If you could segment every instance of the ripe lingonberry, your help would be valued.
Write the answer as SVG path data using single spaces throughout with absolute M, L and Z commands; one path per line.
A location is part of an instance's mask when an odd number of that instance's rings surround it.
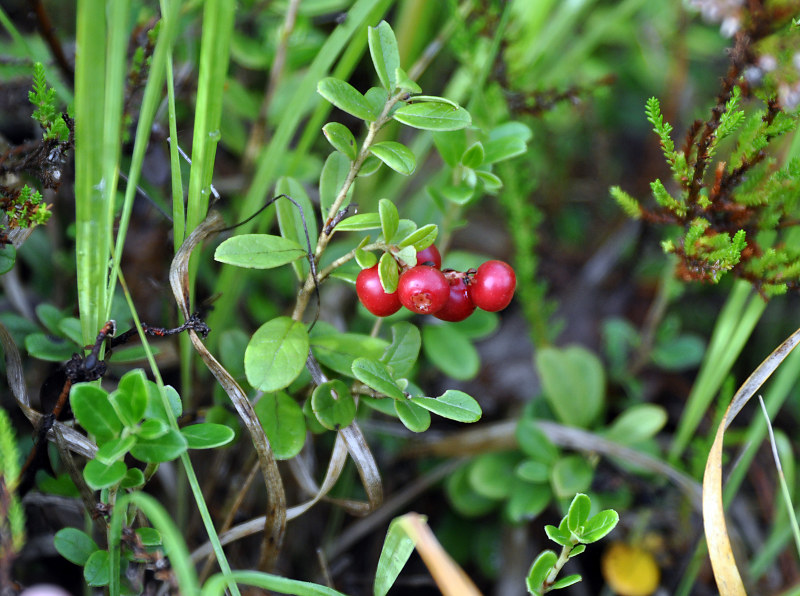
M 380 281 L 378 269 L 378 264 L 372 267 L 361 271 L 357 276 L 356 285 L 357 294 L 362 304 L 373 314 L 380 317 L 384 317 L 393 314 L 399 310 L 401 305 L 397 292 L 391 293 L 386 293 L 383 288 Z
M 469 296 L 463 273 L 452 270 L 445 270 L 443 273 L 448 281 L 450 286 L 449 293 L 449 299 L 443 308 L 433 315 L 437 318 L 449 322 L 456 322 L 463 321 L 473 313 L 476 307 L 472 302 Z
M 481 264 L 468 286 L 470 299 L 476 306 L 486 311 L 495 312 L 506 308 L 512 299 L 516 285 L 516 279 L 514 271 L 511 266 L 500 260 L 491 260 Z
M 400 275 L 397 293 L 403 306 L 418 314 L 434 314 L 443 308 L 449 297 L 450 287 L 442 272 L 432 266 L 418 265 L 407 270 Z
M 436 246 L 433 244 L 426 248 L 417 252 L 417 260 L 416 264 L 419 265 L 427 264 L 439 269 L 441 268 L 442 258 Z

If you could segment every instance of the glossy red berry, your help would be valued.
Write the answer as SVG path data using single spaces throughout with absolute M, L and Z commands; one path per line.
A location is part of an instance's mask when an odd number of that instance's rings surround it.
M 423 265 L 418 265 L 402 273 L 399 278 L 397 294 L 403 306 L 418 314 L 434 314 L 443 308 L 449 297 L 450 287 L 443 273 L 434 267 Z
M 393 314 L 399 310 L 401 305 L 397 292 L 391 293 L 386 293 L 381 284 L 378 271 L 378 264 L 372 267 L 363 270 L 358 274 L 356 282 L 356 290 L 360 301 L 371 313 L 377 316 L 384 317 Z
M 426 248 L 417 252 L 417 265 L 429 264 L 438 269 L 441 269 L 442 258 L 436 246 L 433 244 Z
M 443 308 L 433 315 L 437 318 L 449 322 L 456 322 L 463 321 L 473 313 L 476 308 L 469 296 L 468 290 L 463 273 L 451 270 L 444 270 L 444 274 L 449 283 L 449 299 Z
M 505 262 L 497 260 L 491 260 L 481 264 L 469 284 L 469 295 L 474 305 L 486 311 L 495 312 L 506 308 L 512 299 L 516 285 L 516 278 L 513 268 Z

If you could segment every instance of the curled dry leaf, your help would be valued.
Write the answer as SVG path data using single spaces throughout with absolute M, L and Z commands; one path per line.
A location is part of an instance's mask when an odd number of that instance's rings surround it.
M 207 349 L 195 332 L 190 329 L 189 334 L 192 344 L 231 400 L 249 433 L 257 454 L 262 473 L 265 480 L 268 503 L 267 512 L 262 526 L 265 532 L 262 547 L 260 566 L 264 568 L 271 568 L 276 560 L 282 544 L 286 526 L 286 500 L 282 480 L 268 440 L 259 422 L 256 414 L 246 394 L 235 380 Z M 222 229 L 224 225 L 220 215 L 212 211 L 207 218 L 189 235 L 176 254 L 170 268 L 170 283 L 176 300 L 185 319 L 190 316 L 189 300 L 188 269 L 189 260 L 194 248 L 206 238 Z

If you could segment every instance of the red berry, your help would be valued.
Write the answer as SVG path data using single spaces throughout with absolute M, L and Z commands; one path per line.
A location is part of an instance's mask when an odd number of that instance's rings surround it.
M 384 291 L 379 278 L 378 264 L 370 268 L 362 270 L 357 276 L 356 285 L 357 294 L 362 304 L 373 314 L 380 317 L 384 317 L 393 314 L 399 310 L 401 305 L 397 292 L 389 294 Z
M 476 306 L 486 311 L 495 312 L 506 308 L 512 299 L 516 285 L 516 279 L 514 271 L 511 266 L 500 260 L 490 260 L 480 266 L 469 284 L 469 294 L 472 301 Z
M 426 248 L 417 252 L 417 265 L 430 264 L 436 268 L 441 269 L 442 258 L 436 246 L 433 244 Z
M 447 301 L 450 293 L 449 285 L 443 273 L 434 267 L 423 265 L 418 265 L 402 273 L 399 278 L 397 294 L 403 306 L 419 314 L 433 314 L 442 309 Z
M 450 322 L 456 322 L 463 321 L 473 313 L 476 307 L 472 302 L 469 296 L 463 273 L 451 270 L 444 270 L 444 274 L 449 283 L 450 288 L 449 299 L 443 308 L 437 312 L 434 316 L 439 319 Z

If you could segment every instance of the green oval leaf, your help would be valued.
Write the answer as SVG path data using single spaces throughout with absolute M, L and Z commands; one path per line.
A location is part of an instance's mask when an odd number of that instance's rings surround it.
M 425 409 L 417 405 L 413 401 L 407 400 L 394 400 L 395 411 L 398 417 L 405 427 L 414 432 L 423 432 L 429 428 L 431 423 L 431 417 L 429 412 Z
M 365 99 L 363 95 L 347 82 L 333 77 L 327 77 L 319 81 L 317 88 L 318 93 L 336 107 L 365 121 L 372 122 L 376 120 L 378 116 L 373 110 L 369 102 Z
M 464 466 L 455 471 L 447 480 L 445 486 L 448 498 L 456 511 L 465 516 L 472 517 L 483 515 L 494 509 L 497 505 L 497 501 L 478 494 L 471 486 L 469 480 L 469 466 Z
M 411 400 L 416 404 L 442 417 L 466 423 L 476 422 L 480 419 L 482 412 L 480 407 L 476 400 L 464 392 L 456 390 L 448 390 L 438 398 L 422 397 L 415 397 Z
M 163 542 L 160 532 L 154 528 L 148 527 L 141 527 L 134 530 L 144 546 L 151 547 L 160 546 Z
M 4 274 L 12 269 L 14 265 L 16 257 L 16 250 L 13 244 L 5 244 L 0 247 L 0 275 Z
M 416 251 L 420 251 L 432 245 L 435 241 L 438 235 L 438 226 L 435 224 L 426 224 L 408 235 L 397 244 L 400 247 L 412 246 Z
M 98 449 L 95 458 L 103 464 L 110 465 L 124 457 L 136 443 L 136 437 L 132 435 L 112 439 L 105 443 Z
M 396 292 L 399 279 L 399 271 L 397 262 L 391 254 L 386 251 L 380 258 L 378 271 L 381 284 L 385 292 L 390 294 Z
M 327 429 L 337 431 L 350 425 L 355 417 L 356 411 L 356 404 L 346 384 L 340 380 L 336 379 L 322 383 L 315 388 L 312 397 L 312 409 L 319 422 Z
M 475 169 L 482 165 L 485 157 L 484 148 L 480 142 L 475 142 L 467 149 L 461 157 L 460 161 L 462 165 L 468 168 Z
M 544 529 L 548 537 L 549 538 L 558 544 L 564 546 L 571 546 L 571 537 L 567 529 L 562 530 L 552 525 L 546 525 Z
M 535 420 L 528 418 L 521 418 L 516 429 L 515 434 L 521 450 L 535 461 L 550 465 L 554 463 L 559 457 L 560 453 L 558 449 L 547 437 L 539 427 Z
M 422 335 L 424 352 L 428 359 L 438 368 L 447 375 L 457 380 L 469 380 L 477 374 L 480 366 L 480 360 L 477 351 L 471 342 L 452 326 L 447 324 L 441 325 L 426 325 L 423 329 Z
M 392 342 L 385 350 L 379 361 L 390 367 L 394 375 L 399 378 L 406 377 L 411 371 L 418 358 L 421 345 L 421 336 L 418 328 L 408 322 L 402 321 L 392 325 Z
M 162 420 L 158 418 L 154 418 L 143 421 L 139 427 L 138 436 L 146 440 L 154 439 L 164 435 L 169 430 L 170 426 Z
M 393 202 L 392 202 L 387 199 L 381 199 L 379 202 L 379 213 L 382 231 L 385 241 L 389 242 L 396 232 L 399 224 L 399 215 L 396 207 Z
M 326 221 L 329 216 L 329 212 L 346 181 L 350 170 L 351 164 L 350 160 L 344 155 L 338 152 L 334 152 L 329 155 L 324 164 L 320 176 L 319 184 L 320 206 L 323 221 Z M 346 207 L 350 201 L 354 186 L 351 185 L 346 197 L 342 203 L 341 208 Z
M 405 396 L 403 392 L 395 382 L 386 366 L 382 363 L 368 358 L 357 358 L 352 365 L 352 370 L 355 377 L 362 382 L 376 391 L 394 399 L 404 400 Z
M 70 394 L 70 402 L 74 415 L 83 428 L 97 439 L 99 445 L 118 436 L 122 429 L 122 424 L 115 410 L 109 401 L 109 397 L 105 390 L 95 385 L 86 383 L 79 383 L 71 387 Z
M 425 130 L 444 131 L 463 129 L 471 125 L 471 117 L 467 110 L 460 107 L 456 108 L 446 103 L 434 102 L 425 102 L 402 106 L 394 112 L 393 117 L 397 121 L 412 127 Z
M 397 41 L 390 25 L 385 21 L 381 21 L 377 26 L 368 28 L 368 45 L 374 67 L 381 83 L 386 90 L 393 92 L 397 85 L 396 70 L 400 65 L 400 61 Z
M 373 229 L 377 229 L 381 227 L 380 216 L 376 213 L 365 213 L 361 214 L 356 214 L 346 218 L 339 222 L 334 229 L 334 231 L 360 231 Z
M 353 376 L 352 365 L 355 358 L 366 357 L 378 360 L 388 344 L 382 339 L 363 334 L 343 333 L 337 331 L 332 333 L 323 335 L 316 335 L 311 339 L 311 343 L 314 355 L 320 363 L 341 375 Z
M 372 155 L 368 155 L 362 163 L 357 175 L 359 177 L 368 177 L 372 175 L 378 171 L 383 163 L 377 157 Z
M 544 395 L 553 411 L 561 422 L 574 426 L 587 427 L 595 420 L 602 410 L 605 393 L 605 375 L 602 363 L 596 355 L 581 346 L 573 345 L 565 348 L 545 347 L 537 350 L 535 359 L 536 367 L 541 379 Z
M 281 390 L 273 393 L 266 393 L 255 405 L 256 414 L 267 437 L 276 459 L 283 460 L 292 458 L 302 450 L 306 440 L 306 420 L 302 409 L 294 399 Z
M 619 516 L 616 511 L 609 509 L 600 512 L 587 521 L 580 539 L 582 543 L 590 543 L 598 541 L 604 537 L 615 528 L 619 520 Z
M 571 497 L 577 493 L 583 492 L 589 489 L 594 475 L 594 470 L 585 457 L 578 455 L 569 455 L 561 458 L 554 465 L 551 471 L 551 485 L 557 497 L 562 498 L 567 498 Z
M 526 580 L 527 589 L 531 592 L 539 593 L 551 570 L 557 562 L 558 558 L 555 552 L 550 550 L 546 550 L 539 554 L 532 564 L 528 573 Z
M 255 388 L 268 392 L 284 388 L 294 381 L 303 369 L 309 353 L 309 340 L 307 330 L 302 323 L 285 316 L 276 318 L 262 325 L 253 335 L 246 348 L 244 361 L 246 375 L 249 383 Z
M 548 506 L 552 499 L 552 493 L 548 484 L 532 484 L 517 477 L 512 480 L 511 493 L 506 503 L 505 510 L 509 518 L 516 523 L 532 520 L 542 513 Z
M 95 459 L 88 461 L 84 469 L 83 474 L 85 480 L 88 486 L 93 490 L 100 490 L 114 486 L 122 481 L 128 469 L 123 461 L 117 461 L 107 464 Z
M 482 454 L 476 457 L 469 466 L 469 484 L 478 494 L 491 499 L 500 500 L 509 496 L 514 476 L 514 470 L 519 459 L 518 453 L 513 452 L 497 452 Z
M 631 445 L 652 438 L 663 428 L 667 421 L 667 414 L 664 408 L 653 404 L 636 404 L 623 412 L 615 419 L 606 432 L 606 438 L 625 445 Z
M 404 145 L 400 143 L 392 141 L 384 141 L 375 144 L 369 147 L 369 151 L 389 167 L 400 174 L 407 176 L 411 175 L 415 171 L 416 165 L 416 161 L 413 153 Z
M 390 524 L 386 536 L 381 552 L 375 576 L 373 596 L 386 596 L 414 549 L 415 545 L 404 529 L 399 518 L 395 518 Z
M 303 448 L 306 438 L 306 421 L 302 409 L 294 399 L 283 391 L 265 394 L 257 403 L 254 408 L 277 460 L 286 460 L 295 457 Z
M 235 431 L 226 425 L 206 422 L 187 426 L 181 429 L 181 433 L 186 440 L 189 449 L 206 449 L 219 447 L 229 443 L 235 438 Z
M 87 584 L 93 587 L 106 586 L 110 580 L 109 555 L 108 551 L 102 550 L 97 550 L 91 554 L 85 565 L 83 574 Z
M 589 516 L 591 508 L 591 500 L 586 494 L 578 493 L 573 499 L 569 507 L 567 514 L 567 527 L 572 532 L 578 532 L 579 528 L 584 525 Z
M 60 530 L 54 535 L 54 545 L 59 554 L 71 562 L 80 566 L 84 566 L 92 553 L 98 550 L 98 546 L 90 536 L 77 528 L 68 527 Z
M 551 590 L 562 589 L 579 582 L 582 581 L 582 576 L 578 574 L 572 574 L 559 579 L 552 585 Z
M 355 137 L 349 129 L 341 123 L 335 122 L 329 122 L 323 126 L 322 130 L 324 135 L 333 148 L 345 155 L 351 161 L 355 161 L 358 155 L 357 144 Z
M 78 345 L 59 337 L 50 336 L 43 333 L 38 332 L 30 334 L 25 337 L 25 347 L 30 356 L 42 360 L 54 362 L 60 362 L 69 359 L 73 353 L 78 350 Z
M 175 459 L 185 452 L 187 448 L 187 441 L 181 433 L 177 429 L 169 428 L 167 432 L 159 437 L 151 439 L 144 439 L 140 438 L 135 446 L 131 449 L 131 453 L 135 458 L 148 463 L 162 463 Z
M 120 483 L 120 488 L 125 489 L 137 488 L 143 486 L 145 483 L 145 478 L 143 472 L 137 468 L 129 468 Z
M 279 236 L 263 234 L 244 234 L 228 238 L 217 247 L 214 257 L 218 262 L 245 268 L 267 269 L 281 266 L 306 256 L 306 249 L 295 241 Z
M 131 425 L 138 423 L 142 418 L 146 411 L 149 397 L 148 380 L 143 369 L 139 368 L 130 371 L 124 374 L 120 380 L 117 388 L 118 400 L 124 395 L 124 400 L 125 415 L 132 421 Z M 120 410 L 118 410 L 121 419 L 126 426 L 130 426 L 125 420 Z M 112 405 L 116 406 L 114 398 L 112 393 L 111 399 Z
M 530 460 L 525 460 L 516 468 L 515 473 L 520 479 L 533 483 L 542 483 L 548 481 L 550 474 L 550 468 L 548 465 L 538 461 Z

